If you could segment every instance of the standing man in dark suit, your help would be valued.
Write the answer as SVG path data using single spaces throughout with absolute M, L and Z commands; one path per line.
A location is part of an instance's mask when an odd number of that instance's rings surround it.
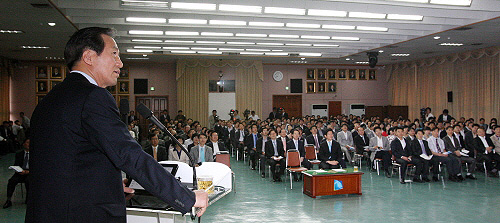
M 397 138 L 391 142 L 391 147 L 392 153 L 395 157 L 397 163 L 401 165 L 401 169 L 400 176 L 401 174 L 400 183 L 405 185 L 405 179 L 407 167 L 408 164 L 412 164 L 416 166 L 415 178 L 414 176 L 413 181 L 416 182 L 422 182 L 417 176 L 421 175 L 422 169 L 422 163 L 417 159 L 413 157 L 413 153 L 411 149 L 411 142 L 403 137 L 404 135 L 403 129 L 397 126 L 396 131 Z
M 340 144 L 336 141 L 333 140 L 334 135 L 332 129 L 327 129 L 325 136 L 325 140 L 320 145 L 319 153 L 318 154 L 318 158 L 321 162 L 319 166 L 322 169 L 330 169 L 345 168 L 346 166 L 344 159 L 343 161 L 343 156 Z
M 466 178 L 476 180 L 476 179 L 472 174 L 474 173 L 476 166 L 476 160 L 468 155 L 462 152 L 463 147 L 462 149 L 460 146 L 459 140 L 453 135 L 453 127 L 449 125 L 446 129 L 446 131 L 447 135 L 443 138 L 442 138 L 445 143 L 445 148 L 446 150 L 451 152 L 450 156 L 455 158 L 459 160 L 460 164 L 464 162 L 468 163 L 469 167 L 468 174 L 467 172 Z M 460 172 L 456 177 L 460 180 L 464 180 L 464 179 Z M 468 154 L 472 154 L 471 150 Z
M 294 149 L 298 151 L 299 152 L 301 165 L 306 168 L 309 169 L 313 166 L 312 165 L 309 161 L 310 160 L 305 159 L 305 146 L 304 141 L 299 138 L 300 136 L 300 131 L 295 129 L 294 128 L 291 132 L 292 136 L 292 139 L 288 141 L 287 146 L 288 149 Z M 295 181 L 299 181 L 299 178 L 297 173 L 293 173 L 294 179 Z
M 158 135 L 152 133 L 148 135 L 148 138 L 150 142 L 150 145 L 145 148 L 144 151 L 154 158 L 157 162 L 162 161 L 168 160 L 168 153 L 166 149 L 166 147 L 162 146 L 159 145 L 159 142 Z
M 171 119 L 168 113 L 168 109 L 167 111 L 166 109 L 162 111 L 160 116 L 159 118 L 160 122 L 164 124 L 165 125 L 167 125 L 168 121 L 169 123 Z
M 275 107 L 273 107 L 273 111 L 269 114 L 268 119 L 272 120 L 271 121 L 275 119 L 276 117 L 277 112 L 277 108 Z
M 258 132 L 258 128 L 256 124 L 251 125 L 251 133 L 246 136 L 245 139 L 244 143 L 247 149 L 246 152 L 249 154 L 251 165 L 252 170 L 255 170 L 258 157 L 257 150 L 257 141 L 261 136 Z
M 265 155 L 267 159 L 267 162 L 271 169 L 271 173 L 273 178 L 273 182 L 280 181 L 281 183 L 281 177 L 284 173 L 286 162 L 285 164 L 284 155 L 284 150 L 281 142 L 277 139 L 277 135 L 276 130 L 272 129 L 271 129 L 269 135 L 270 133 L 270 140 L 268 140 L 265 144 Z M 278 164 L 280 165 L 278 171 L 276 171 L 276 168 Z
M 7 200 L 3 206 L 4 209 L 8 208 L 12 205 L 11 198 L 15 190 L 16 185 L 19 183 L 25 183 L 26 189 L 28 192 L 29 188 L 29 157 L 30 139 L 25 139 L 22 145 L 24 150 L 16 153 L 15 159 L 14 166 L 19 166 L 24 170 L 21 172 L 17 172 L 8 180 L 7 189 Z
M 67 43 L 64 54 L 67 66 L 71 71 L 62 83 L 53 88 L 36 107 L 32 117 L 31 126 L 32 130 L 30 156 L 30 186 L 25 222 L 126 222 L 125 193 L 133 193 L 132 189 L 123 187 L 121 169 L 138 182 L 152 194 L 164 201 L 183 214 L 189 212 L 193 206 L 202 208 L 198 215 L 202 215 L 208 204 L 207 192 L 199 191 L 192 192 L 181 184 L 150 156 L 145 153 L 140 146 L 130 135 L 125 124 L 121 122 L 116 102 L 106 87 L 116 85 L 122 64 L 117 45 L 113 38 L 113 30 L 107 28 L 89 27 L 77 31 Z
M 428 177 L 430 168 L 431 160 L 427 160 L 420 155 L 432 156 L 432 152 L 430 149 L 427 141 L 422 138 L 424 134 L 422 129 L 420 129 L 416 131 L 415 139 L 411 142 L 411 146 L 413 151 L 414 157 L 412 158 L 420 160 L 422 164 L 422 171 L 421 178 L 422 176 L 422 181 L 429 182 L 431 181 Z M 438 166 L 434 166 L 434 168 L 438 168 Z

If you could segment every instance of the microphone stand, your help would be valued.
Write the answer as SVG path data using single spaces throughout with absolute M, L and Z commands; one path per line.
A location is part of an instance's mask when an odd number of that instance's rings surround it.
M 150 121 L 163 131 L 167 133 L 167 134 L 175 143 L 178 146 L 186 153 L 190 161 L 190 163 L 193 169 L 193 189 L 196 190 L 198 189 L 197 184 L 197 179 L 195 165 L 197 164 L 191 155 L 186 149 L 171 133 L 153 114 L 153 112 L 143 104 L 141 102 L 137 107 L 136 109 L 142 116 Z M 193 209 L 190 215 L 192 220 L 195 220 L 196 214 L 195 208 L 193 206 Z

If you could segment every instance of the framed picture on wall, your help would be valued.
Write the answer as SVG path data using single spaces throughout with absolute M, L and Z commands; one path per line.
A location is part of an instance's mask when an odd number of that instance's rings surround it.
M 337 70 L 335 69 L 328 69 L 328 80 L 333 80 L 337 79 Z
M 49 89 L 47 88 L 49 88 L 48 83 L 49 82 L 45 80 L 43 81 L 36 81 L 36 93 L 47 93 Z
M 129 81 L 118 81 L 118 93 L 121 94 L 128 94 L 129 92 Z
M 50 83 L 50 89 L 52 90 L 56 85 L 61 83 L 63 81 L 59 80 L 51 80 Z
M 349 80 L 356 80 L 357 78 L 357 72 L 355 71 L 358 71 L 354 69 L 350 69 L 349 68 L 348 73 Z
M 116 94 L 116 85 L 112 85 L 114 86 L 109 86 L 105 88 L 112 94 Z
M 369 73 L 368 78 L 370 80 L 376 80 L 376 70 L 372 69 L 371 69 L 367 72 Z
M 328 85 L 328 92 L 331 93 L 336 93 L 337 88 L 336 83 L 337 82 L 329 82 Z
M 320 93 L 325 93 L 326 91 L 326 82 L 318 82 L 318 88 L 317 92 Z
M 346 69 L 339 69 L 338 72 L 338 79 L 341 80 L 346 80 L 347 78 Z
M 39 79 L 44 79 L 48 78 L 49 75 L 48 70 L 48 66 L 37 66 L 36 69 L 36 78 Z
M 124 67 L 126 66 L 122 67 L 120 70 L 120 73 L 119 78 L 122 79 L 129 79 L 129 67 Z
M 316 89 L 316 85 L 315 84 L 317 83 L 313 82 L 306 82 L 306 93 L 315 93 Z
M 45 95 L 36 95 L 36 104 L 37 104 L 43 99 Z
M 306 79 L 309 80 L 315 80 L 316 76 L 316 70 L 314 69 L 307 69 L 307 75 Z
M 51 78 L 56 79 L 61 79 L 63 78 L 63 74 L 64 70 L 63 66 L 52 66 L 51 69 Z
M 359 80 L 366 80 L 367 78 L 366 74 L 367 70 L 365 69 L 359 69 L 358 72 Z
M 326 80 L 327 69 L 325 68 L 319 68 L 318 71 L 318 80 Z

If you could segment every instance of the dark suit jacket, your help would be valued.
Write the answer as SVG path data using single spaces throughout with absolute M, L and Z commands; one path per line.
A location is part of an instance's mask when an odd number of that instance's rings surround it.
M 254 148 L 253 134 L 251 133 L 247 134 L 249 135 L 245 135 L 244 141 L 244 145 L 249 149 Z M 257 139 L 261 137 L 261 136 L 258 132 L 257 135 Z
M 479 136 L 475 138 L 474 137 L 473 143 L 474 141 L 474 146 L 478 154 L 484 154 L 486 148 L 483 143 Z M 495 144 L 494 146 L 493 142 L 490 137 L 485 136 L 485 138 L 487 142 L 488 146 L 495 148 Z
M 451 138 L 447 135 L 443 138 L 442 138 L 445 144 L 445 148 L 447 151 L 454 152 L 457 150 L 460 151 L 461 149 L 458 145 L 454 146 L 452 142 L 453 139 L 449 139 Z
M 106 89 L 92 84 L 82 75 L 77 73 L 70 73 L 63 82 L 52 89 L 36 107 L 31 120 L 30 174 L 32 178 L 26 214 L 26 222 L 126 222 L 126 213 L 121 170 L 136 180 L 148 191 L 183 213 L 190 211 L 195 202 L 195 194 L 181 184 L 149 155 L 144 152 L 139 144 L 130 135 L 126 126 L 120 119 L 116 101 Z
M 217 144 L 220 152 L 221 151 L 226 151 L 226 149 L 224 143 L 223 143 L 220 141 L 217 142 Z M 211 142 L 206 143 L 206 145 L 213 149 L 214 148 L 213 146 L 213 142 L 209 141 Z M 214 150 L 213 152 L 212 150 L 214 156 L 215 155 L 216 155 Z
M 165 125 L 165 123 L 170 121 L 171 119 L 169 115 L 170 114 L 165 114 L 167 115 L 160 115 L 159 119 L 161 123 L 164 123 Z
M 422 149 L 420 144 L 417 138 L 416 138 L 411 142 L 411 146 L 413 153 L 413 155 L 418 156 L 420 156 L 422 153 Z M 432 155 L 432 153 L 428 145 L 428 141 L 426 140 L 422 140 L 424 145 L 425 150 L 427 155 Z
M 158 145 L 157 154 L 157 161 L 163 161 L 168 160 L 168 152 L 165 147 Z M 154 157 L 153 152 L 153 150 L 152 145 L 150 145 L 143 150 L 150 155 L 152 157 Z
M 398 137 L 391 142 L 391 147 L 392 153 L 396 158 L 400 158 L 403 156 L 408 157 L 413 155 L 413 153 L 411 147 L 411 143 L 409 140 L 405 139 L 406 145 L 403 149 L 403 147 Z
M 295 148 L 295 144 L 293 140 L 294 139 L 287 141 L 287 148 L 288 150 L 293 149 L 298 150 L 300 154 L 300 157 L 305 157 L 305 152 L 304 141 L 302 140 L 298 140 L 298 147 L 300 148 Z
M 13 140 L 15 137 L 10 129 L 5 127 L 2 124 L 0 127 L 0 136 L 2 136 L 4 138 L 8 140 Z
M 270 158 L 275 155 L 274 151 L 274 147 L 271 139 L 269 138 L 267 142 L 265 144 L 265 154 L 266 158 Z M 284 153 L 283 145 L 281 141 L 281 140 L 276 139 L 276 143 L 278 152 L 278 156 L 282 156 L 283 157 L 285 156 Z
M 265 144 L 263 149 L 263 137 L 260 137 L 257 141 L 257 148 L 256 148 L 258 153 L 261 154 L 264 152 L 265 154 Z M 270 139 L 270 137 L 267 137 L 267 141 L 271 140 Z
M 315 145 L 315 142 L 314 137 L 312 134 L 306 137 L 307 144 L 310 144 Z M 323 137 L 318 134 L 317 133 L 318 143 L 320 144 L 322 143 Z
M 443 122 L 443 114 L 441 114 L 440 116 L 439 114 L 438 121 L 439 122 Z M 448 114 L 447 117 L 447 121 L 449 121 L 454 118 Z
M 15 155 L 15 159 L 14 166 L 18 166 L 22 167 L 23 165 L 25 153 L 24 148 L 23 150 L 16 153 Z M 30 169 L 29 168 L 29 158 L 28 160 L 28 168 L 26 170 Z M 16 174 L 18 174 L 17 171 Z M 30 154 L 31 156 L 31 153 Z
M 236 130 L 235 128 L 233 139 L 233 146 L 236 148 L 239 142 L 240 136 L 240 132 L 241 134 L 240 130 Z M 245 130 L 243 130 L 244 134 L 244 141 L 242 142 L 245 142 L 245 138 L 247 134 L 248 136 L 248 132 L 245 131 Z
M 472 152 L 472 150 L 473 152 L 475 147 L 474 143 L 474 139 L 475 139 L 473 135 L 472 131 L 470 131 L 465 134 L 465 145 L 464 145 L 466 149 Z
M 370 140 L 365 134 L 362 136 L 358 134 L 354 139 L 353 139 L 357 154 L 363 154 L 365 145 L 366 146 L 369 146 Z
M 324 140 L 320 145 L 318 156 L 319 161 L 338 161 L 340 162 L 343 158 L 343 154 L 341 150 L 340 144 L 336 141 L 332 139 L 332 146 L 331 151 L 330 153 L 327 141 L 328 140 Z

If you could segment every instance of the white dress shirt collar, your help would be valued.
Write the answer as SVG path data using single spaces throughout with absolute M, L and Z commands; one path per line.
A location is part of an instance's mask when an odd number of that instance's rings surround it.
M 72 72 L 79 73 L 83 75 L 89 82 L 97 86 L 98 86 L 97 82 L 90 76 L 87 74 L 81 71 L 75 70 L 71 71 Z

